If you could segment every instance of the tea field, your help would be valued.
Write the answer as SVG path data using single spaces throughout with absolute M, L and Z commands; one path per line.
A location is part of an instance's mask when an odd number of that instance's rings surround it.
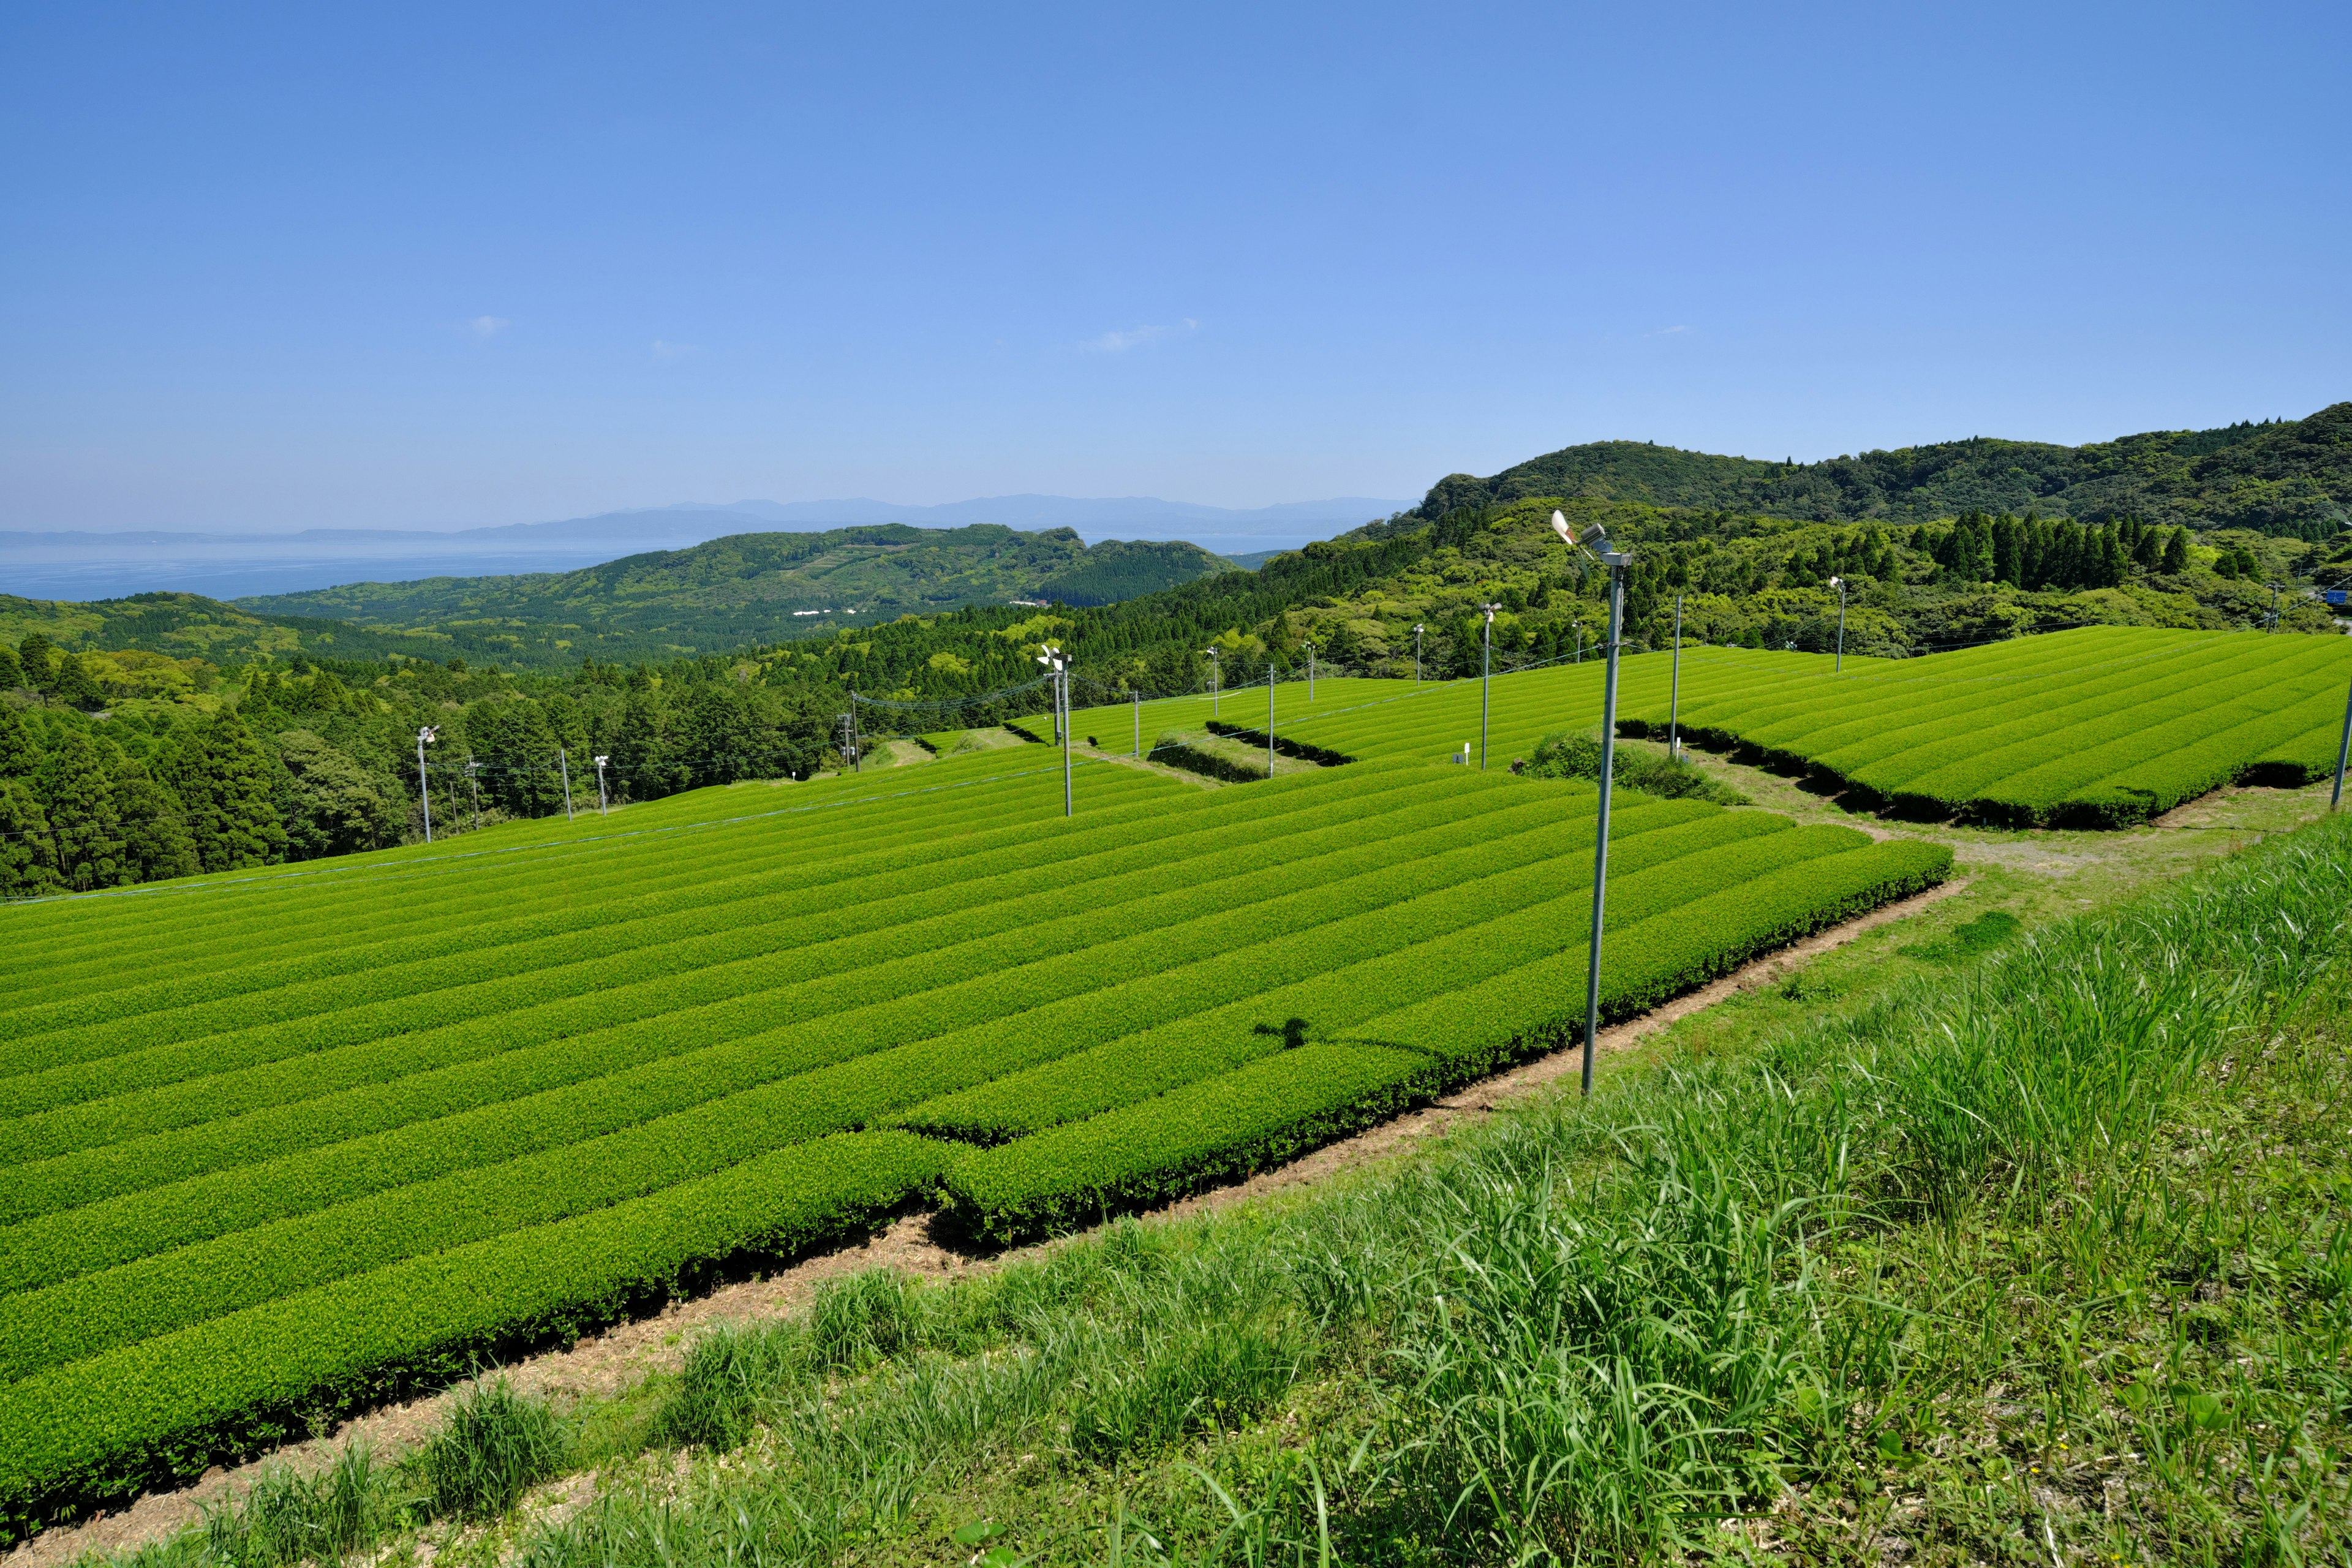
M 1690 647 L 1682 655 L 1679 723 L 1686 741 L 1748 749 L 1842 784 L 1856 804 L 2011 826 L 2125 827 L 2233 781 L 2301 785 L 2333 772 L 2352 677 L 2352 638 L 2090 626 L 1900 661 L 1848 658 L 1840 674 L 1828 655 Z M 1326 756 L 1444 758 L 1479 746 L 1481 690 L 1475 679 L 1399 691 L 1395 681 L 1323 680 L 1312 704 L 1298 682 L 1277 689 L 1277 739 Z M 1546 733 L 1598 723 L 1601 669 L 1591 660 L 1496 677 L 1487 743 L 1491 769 L 1529 753 Z M 1619 711 L 1623 732 L 1664 738 L 1668 725 L 1672 659 L 1658 652 L 1623 661 Z M 1223 718 L 1264 741 L 1265 693 L 1257 688 L 1254 710 L 1228 692 Z M 1112 722 L 1106 710 L 1076 714 L 1076 734 Z
M 13 961 L 0 986 L 0 1500 L 15 1523 L 174 1474 L 525 1344 L 579 1331 L 736 1270 L 853 1232 L 910 1203 L 938 1204 L 976 1237 L 1013 1241 L 1163 1198 L 1307 1149 L 1514 1058 L 1564 1044 L 1580 1022 L 1592 851 L 1590 789 L 1392 760 L 1213 791 L 1106 761 L 1083 769 L 1076 818 L 1063 819 L 1058 760 L 1026 747 L 784 787 L 735 785 L 574 822 L 513 823 L 425 847 L 0 910 Z M 1946 849 L 1754 812 L 1627 797 L 1612 827 L 1607 1010 L 1633 1013 L 1775 945 L 1940 879 Z

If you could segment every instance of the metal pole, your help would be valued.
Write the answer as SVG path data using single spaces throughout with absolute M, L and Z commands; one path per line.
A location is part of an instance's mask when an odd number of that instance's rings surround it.
M 1678 722 L 1679 656 L 1684 595 L 1678 593 L 1675 602 L 1673 661 L 1670 691 L 1670 756 L 1679 758 Z
M 1423 626 L 1418 625 L 1414 627 L 1415 644 L 1414 667 L 1414 681 L 1417 689 L 1422 680 L 1422 645 Z
M 1132 693 L 1134 716 L 1134 755 L 1139 761 L 1143 755 L 1140 744 L 1140 694 L 1139 689 Z
M 563 795 L 568 823 L 573 819 L 572 801 L 568 782 L 568 763 L 565 756 L 564 749 L 559 746 L 559 764 L 562 784 Z
M 1833 673 L 1842 673 L 1843 644 L 1843 634 L 1846 605 L 1846 588 L 1842 581 L 1839 585 L 1840 606 L 1836 649 L 1836 660 Z
M 1491 637 L 1492 614 L 1490 610 L 1486 618 L 1482 645 L 1482 705 L 1480 747 L 1480 769 L 1486 771 L 1487 764 L 1487 742 L 1491 689 Z
M 1480 769 L 1486 771 L 1487 764 L 1488 714 L 1490 706 L 1491 682 L 1491 653 L 1492 627 L 1495 616 L 1503 606 L 1498 604 L 1481 603 L 1478 606 L 1484 614 L 1484 627 L 1482 647 L 1482 704 L 1480 750 Z
M 420 731 L 417 742 L 417 757 L 425 843 L 432 844 L 432 826 L 430 816 L 429 795 L 424 750 L 429 731 Z
M 1590 1097 L 1596 1051 L 1611 801 L 1613 769 L 1613 748 L 1623 581 L 1622 559 L 1611 565 L 1609 630 L 1599 787 L 1598 823 L 1589 964 L 1586 1027 L 1581 1067 L 1581 1092 Z
M 1067 673 L 1065 669 L 1057 673 L 1057 686 L 1062 721 L 1062 738 L 1065 765 L 1065 795 L 1066 818 L 1073 816 L 1072 773 L 1070 724 L 1068 719 L 1068 698 Z
M 608 816 L 609 813 L 604 774 L 605 765 L 608 760 L 608 755 L 599 755 L 594 759 L 599 790 L 599 805 L 600 816 Z
M 472 798 L 474 826 L 478 831 L 480 827 L 480 818 L 478 773 L 478 765 L 469 752 L 467 766 L 467 775 Z
M 850 712 L 851 748 L 854 772 L 862 773 L 862 735 L 859 729 L 857 715 L 857 705 L 858 700 L 856 692 L 852 689 L 849 694 L 852 706 Z
M 2336 767 L 2330 808 L 2331 814 L 2340 806 L 2344 790 L 2347 754 L 2352 754 L 2352 691 L 2348 691 L 2347 712 L 2342 741 L 2339 744 L 2339 757 Z
M 1270 781 L 1274 777 L 1276 751 L 1274 735 L 1276 698 L 1275 688 L 1276 681 L 1275 668 L 1269 658 L 1267 676 L 1268 696 L 1267 748 L 1267 776 Z
M 1314 700 L 1315 691 L 1316 662 L 1315 647 L 1310 639 L 1307 645 L 1309 655 L 1309 685 L 1308 697 L 1310 703 Z

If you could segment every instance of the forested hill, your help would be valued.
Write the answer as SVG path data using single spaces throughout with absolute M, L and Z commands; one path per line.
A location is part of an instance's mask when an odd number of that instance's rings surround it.
M 682 550 L 640 554 L 568 573 L 363 584 L 238 601 L 250 611 L 332 618 L 365 626 L 414 628 L 445 636 L 474 659 L 496 656 L 510 666 L 541 666 L 590 656 L 609 660 L 662 659 L 873 625 L 906 615 L 1024 600 L 1097 606 L 1235 570 L 1232 563 L 1188 542 L 1108 542 L 1088 547 L 1067 527 L 1027 533 L 995 524 L 938 531 L 895 524 L 808 533 L 740 533 Z
M 2346 401 L 2298 420 L 2252 422 L 2205 431 L 2154 432 L 2078 447 L 1980 437 L 1800 464 L 1718 456 L 1632 441 L 1586 443 L 1536 458 L 1486 479 L 1454 473 L 1439 481 L 1410 518 L 1429 523 L 1457 509 L 1553 496 L 1763 514 L 1801 521 L 1924 522 L 1974 512 L 2067 516 L 2090 523 L 2129 516 L 2159 526 L 2237 529 L 2317 542 L 2352 525 L 2352 402 Z

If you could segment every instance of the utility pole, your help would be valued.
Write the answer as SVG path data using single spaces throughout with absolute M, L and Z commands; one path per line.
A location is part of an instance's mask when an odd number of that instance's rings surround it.
M 469 752 L 465 769 L 472 798 L 474 829 L 480 830 L 480 816 L 478 773 L 479 766 Z
M 1143 755 L 1140 744 L 1140 693 L 1139 689 L 1132 692 L 1134 718 L 1134 755 L 1139 761 Z
M 1580 618 L 1573 623 L 1576 639 L 1573 663 L 1580 668 L 1584 646 Z
M 1491 657 L 1492 627 L 1496 613 L 1502 607 L 1499 604 L 1481 604 L 1477 606 L 1484 612 L 1484 627 L 1482 646 L 1482 706 L 1480 748 L 1480 769 L 1485 772 L 1487 766 L 1487 743 L 1491 690 Z
M 2335 773 L 2330 808 L 2331 813 L 2339 808 L 2343 795 L 2347 757 L 2352 755 L 2352 691 L 2348 691 L 2347 711 L 2342 740 L 2339 743 L 2339 754 Z
M 599 805 L 600 817 L 609 816 L 604 773 L 610 756 L 599 754 L 594 758 L 599 791 Z
M 1309 658 L 1308 700 L 1312 703 L 1315 695 L 1316 653 L 1314 641 L 1310 638 L 1306 640 L 1306 646 Z
M 1597 820 L 1596 851 L 1588 973 L 1586 1026 L 1580 1075 L 1582 1094 L 1590 1096 L 1596 1051 L 1605 906 L 1605 890 L 1613 765 L 1614 731 L 1625 571 L 1632 562 L 1632 552 L 1610 549 L 1603 526 L 1594 521 L 1580 535 L 1572 532 L 1562 513 L 1554 511 L 1551 526 L 1571 545 L 1591 550 L 1610 571 L 1608 637 Z
M 1267 668 L 1268 710 L 1267 731 L 1267 776 L 1270 781 L 1274 777 L 1276 751 L 1275 743 L 1276 670 L 1270 658 Z
M 425 757 L 425 747 L 437 741 L 437 727 L 428 726 L 419 730 L 417 737 L 417 762 L 425 841 L 429 846 L 432 842 L 432 826 L 430 815 L 429 792 Z
M 850 716 L 851 755 L 853 771 L 862 774 L 862 731 L 857 714 L 858 697 L 854 688 L 850 689 L 849 696 L 851 704 Z
M 2269 618 L 2268 631 L 2273 633 L 2276 631 L 2279 620 L 2278 599 L 2283 585 L 2276 583 L 2268 584 L 2272 598 Z
M 1212 678 L 1213 718 L 1220 716 L 1219 703 L 1221 691 L 1221 682 L 1219 676 L 1218 649 L 1214 645 L 1204 650 L 1211 658 L 1213 666 Z
M 1045 644 L 1037 661 L 1046 667 L 1053 684 L 1054 704 L 1065 764 L 1065 818 L 1073 816 L 1072 771 L 1069 726 L 1067 720 L 1067 663 L 1060 648 Z
M 1414 671 L 1414 681 L 1417 689 L 1422 680 L 1422 648 L 1424 626 L 1417 624 L 1413 629 L 1415 639 Z
M 1838 589 L 1840 605 L 1836 647 L 1836 657 L 1833 673 L 1842 673 L 1843 646 L 1843 635 L 1845 615 L 1847 585 L 1842 577 L 1832 575 L 1829 584 Z
M 1675 601 L 1673 660 L 1670 690 L 1670 756 L 1679 759 L 1678 721 L 1679 660 L 1684 595 L 1678 593 Z
M 852 717 L 847 713 L 840 714 L 842 767 L 845 771 L 849 768 L 854 752 Z
M 559 766 L 568 823 L 573 819 L 572 801 L 568 780 L 568 763 L 563 747 L 559 746 Z

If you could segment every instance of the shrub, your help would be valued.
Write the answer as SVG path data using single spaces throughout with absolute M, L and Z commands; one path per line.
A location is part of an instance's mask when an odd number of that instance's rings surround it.
M 1723 805 L 1748 805 L 1748 796 L 1712 777 L 1686 759 L 1622 745 L 1614 751 L 1612 776 L 1616 784 L 1661 798 L 1698 799 Z M 1598 735 L 1589 732 L 1559 732 L 1547 735 L 1520 770 L 1522 776 L 1596 781 L 1600 778 L 1602 748 Z
M 455 1397 L 444 1424 L 409 1460 L 436 1515 L 478 1521 L 504 1514 L 533 1486 L 561 1472 L 569 1447 L 559 1422 L 545 1404 L 519 1396 L 502 1376 L 474 1384 Z

